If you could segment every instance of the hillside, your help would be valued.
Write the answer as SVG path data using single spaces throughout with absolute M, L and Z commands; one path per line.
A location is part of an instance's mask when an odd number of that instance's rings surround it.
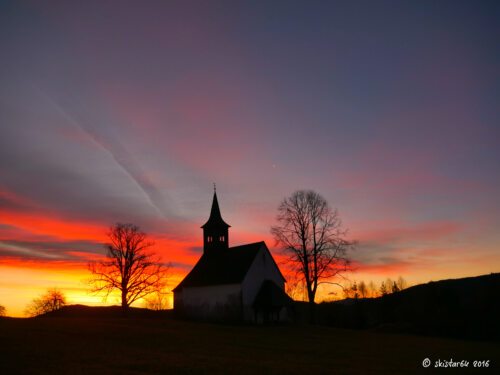
M 373 328 L 389 331 L 413 333 L 459 338 L 500 340 L 500 326 L 498 318 L 500 314 L 500 273 L 459 279 L 445 280 L 414 286 L 400 292 L 373 299 L 362 299 L 319 304 L 318 309 L 318 318 L 320 323 L 345 328 Z

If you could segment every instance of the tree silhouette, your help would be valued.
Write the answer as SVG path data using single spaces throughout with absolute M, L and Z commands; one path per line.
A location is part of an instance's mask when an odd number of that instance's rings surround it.
M 93 293 L 103 293 L 105 301 L 112 291 L 119 291 L 121 295 L 121 305 L 125 313 L 129 306 L 136 301 L 165 288 L 167 267 L 161 263 L 159 258 L 148 250 L 155 244 L 148 240 L 146 234 L 133 224 L 123 224 L 119 223 L 109 229 L 108 236 L 110 242 L 105 245 L 107 250 L 106 259 L 102 261 L 90 262 L 88 267 L 92 274 L 89 283 Z
M 161 282 L 156 290 L 144 298 L 144 307 L 148 309 L 157 311 L 164 310 L 171 308 L 171 304 L 170 299 L 172 292 L 168 291 L 165 286 Z
M 382 281 L 380 288 L 380 292 L 381 296 L 384 296 L 388 294 L 388 290 L 386 285 L 384 281 Z
M 364 281 L 361 281 L 359 284 L 358 289 L 360 294 L 362 298 L 366 298 L 368 295 L 368 289 Z
M 285 291 L 288 295 L 288 296 L 294 300 L 298 300 L 303 301 L 305 300 L 304 292 L 304 288 L 302 279 L 297 277 L 292 276 L 289 276 L 286 283 L 285 287 Z
M 289 263 L 301 277 L 305 285 L 310 307 L 310 320 L 314 322 L 314 312 L 315 298 L 318 286 L 323 283 L 337 284 L 333 280 L 349 269 L 350 262 L 347 256 L 348 251 L 354 244 L 346 239 L 347 230 L 343 229 L 339 215 L 336 209 L 331 209 L 326 200 L 315 191 L 295 191 L 291 196 L 284 199 L 278 208 L 277 225 L 272 227 L 271 231 L 277 243 L 289 257 Z
M 396 282 L 393 282 L 392 287 L 392 293 L 396 293 L 400 291 L 400 290 Z
M 393 291 L 393 282 L 391 278 L 386 278 L 385 283 L 386 291 L 387 293 L 385 294 L 391 294 Z
M 369 297 L 374 298 L 391 293 L 395 293 L 407 288 L 408 284 L 405 279 L 401 276 L 399 276 L 397 281 L 394 281 L 388 277 L 384 282 L 383 281 L 378 289 L 372 281 L 367 284 L 363 280 L 358 283 L 356 288 L 356 283 L 348 286 L 344 289 L 344 293 L 346 298 L 355 298 L 356 289 L 360 296 L 364 298 Z
M 53 288 L 48 290 L 45 294 L 38 298 L 33 299 L 31 303 L 26 307 L 25 314 L 32 317 L 59 310 L 61 308 L 66 305 L 66 300 L 65 296 L 62 292 L 57 289 Z
M 400 275 L 396 283 L 399 290 L 402 290 L 407 288 L 408 284 L 405 279 L 401 276 Z
M 373 281 L 370 281 L 368 285 L 369 295 L 373 298 L 378 296 L 378 292 L 377 288 L 374 283 Z
M 354 281 L 354 282 L 343 288 L 344 298 L 349 298 L 358 299 L 360 295 L 360 290 L 358 285 L 356 281 Z
M 6 314 L 6 308 L 4 306 L 0 305 L 0 316 L 5 316 Z

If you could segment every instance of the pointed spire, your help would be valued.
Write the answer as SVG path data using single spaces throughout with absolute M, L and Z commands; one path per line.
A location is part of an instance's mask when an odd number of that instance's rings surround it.
M 221 215 L 217 197 L 215 182 L 214 184 L 214 192 L 212 205 L 209 219 L 208 220 L 201 228 L 217 226 L 224 226 L 229 227 L 231 226 L 224 222 Z
M 221 214 L 215 189 L 214 191 L 213 202 L 212 204 L 210 216 L 209 221 L 214 220 L 222 220 Z

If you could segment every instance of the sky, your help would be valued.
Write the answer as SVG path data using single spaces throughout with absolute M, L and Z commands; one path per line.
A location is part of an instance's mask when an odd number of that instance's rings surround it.
M 500 5 L 491 1 L 89 1 L 1 1 L 0 8 L 0 302 L 11 316 L 21 316 L 27 303 L 52 286 L 65 292 L 70 303 L 103 304 L 101 297 L 87 293 L 87 261 L 102 258 L 107 229 L 116 222 L 136 223 L 156 242 L 155 251 L 172 264 L 171 281 L 173 287 L 197 262 L 202 250 L 201 226 L 209 215 L 215 181 L 223 219 L 230 224 L 230 246 L 264 240 L 278 259 L 282 259 L 270 233 L 280 201 L 298 189 L 314 189 L 338 210 L 350 238 L 359 241 L 351 256 L 356 270 L 348 275 L 350 280 L 378 281 L 403 276 L 410 284 L 500 272 L 500 226 L 499 27 Z

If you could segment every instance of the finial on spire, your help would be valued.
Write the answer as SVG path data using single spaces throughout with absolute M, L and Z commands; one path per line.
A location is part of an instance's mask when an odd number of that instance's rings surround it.
M 216 184 L 214 181 L 213 185 L 214 189 L 214 193 L 216 193 Z

